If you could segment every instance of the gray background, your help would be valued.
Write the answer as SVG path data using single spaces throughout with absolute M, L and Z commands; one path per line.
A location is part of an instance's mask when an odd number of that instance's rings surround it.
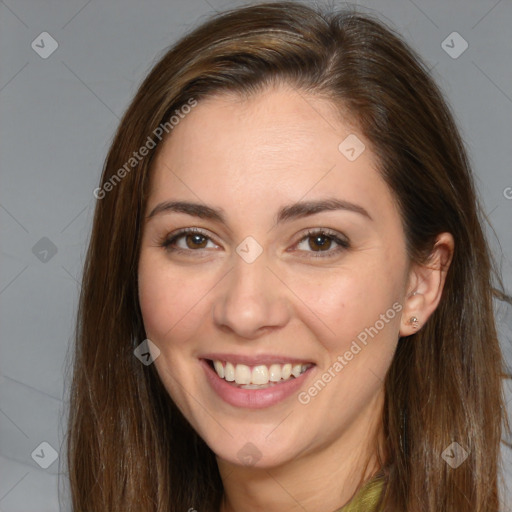
M 113 0 L 0 0 L 0 152 L 1 156 L 0 221 L 2 228 L 2 260 L 0 268 L 1 345 L 0 374 L 0 512 L 70 510 L 65 472 L 64 436 L 69 375 L 65 373 L 70 355 L 80 276 L 95 203 L 92 191 L 97 186 L 104 159 L 118 121 L 144 76 L 165 48 L 215 11 L 243 4 L 243 2 L 214 0 L 154 0 L 141 2 Z M 509 291 L 512 287 L 512 236 L 511 232 L 512 194 L 511 152 L 512 74 L 512 3 L 508 0 L 404 0 L 366 1 L 358 2 L 363 11 L 375 11 L 398 29 L 433 69 L 433 74 L 451 103 L 471 157 L 484 207 L 497 235 L 488 230 Z M 500 337 L 507 354 L 511 343 L 511 311 L 499 308 Z M 44 60 L 31 46 L 34 40 L 39 52 L 50 50 L 50 40 L 40 33 L 47 32 L 58 42 L 58 49 Z M 45 470 L 35 461 L 50 462 L 48 449 L 39 445 L 47 441 L 60 456 Z M 452 57 L 463 48 L 463 40 L 446 38 L 455 30 L 470 46 L 457 58 Z M 506 450 L 506 481 L 512 483 L 511 456 Z

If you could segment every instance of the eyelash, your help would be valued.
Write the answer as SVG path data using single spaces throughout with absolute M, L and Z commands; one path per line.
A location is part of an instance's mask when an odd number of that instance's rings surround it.
M 318 258 L 331 257 L 351 247 L 348 239 L 340 238 L 337 233 L 327 229 L 312 229 L 307 231 L 304 235 L 295 245 L 295 246 L 312 237 L 317 236 L 322 236 L 327 238 L 332 242 L 338 244 L 338 248 L 334 250 L 320 251 L 304 251 L 311 254 L 313 258 Z M 185 249 L 173 247 L 172 246 L 175 242 L 184 236 L 198 234 L 215 243 L 205 232 L 198 228 L 185 228 L 179 230 L 175 233 L 163 239 L 160 244 L 166 251 L 176 253 L 182 253 L 199 252 L 200 249 Z

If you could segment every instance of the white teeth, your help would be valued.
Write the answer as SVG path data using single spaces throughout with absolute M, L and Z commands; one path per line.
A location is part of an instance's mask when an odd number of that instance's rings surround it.
M 252 384 L 249 384 L 245 385 L 241 385 L 240 387 L 244 389 L 262 389 L 271 386 L 275 385 L 273 384 L 262 385 Z
M 269 380 L 273 382 L 277 382 L 281 380 L 281 375 L 282 373 L 281 369 L 281 365 L 276 364 L 272 364 L 269 369 Z
M 292 366 L 289 362 L 288 364 L 283 365 L 281 372 L 281 377 L 283 380 L 287 380 L 291 375 L 292 370 Z
M 269 370 L 265 365 L 261 365 L 253 368 L 252 372 L 252 376 L 251 380 L 252 384 L 256 384 L 260 385 L 267 384 L 269 380 Z
M 294 377 L 298 377 L 301 373 L 302 369 L 302 365 L 298 364 L 294 365 L 293 365 L 291 373 Z
M 256 389 L 262 386 L 275 385 L 272 383 L 282 382 L 290 379 L 293 375 L 296 379 L 312 365 L 308 364 L 293 364 L 289 363 L 283 364 L 273 364 L 269 366 L 263 365 L 252 367 L 242 364 L 235 365 L 229 362 L 224 363 L 216 359 L 213 363 L 214 368 L 219 377 L 224 379 L 229 382 L 234 382 L 238 385 L 248 389 Z
M 225 376 L 225 380 L 230 382 L 235 381 L 235 369 L 232 363 L 226 362 L 226 364 L 224 370 Z
M 251 382 L 251 370 L 248 366 L 241 364 L 237 364 L 235 368 L 235 382 L 238 384 L 250 384 Z
M 224 368 L 221 362 L 219 361 L 214 361 L 214 367 L 219 377 L 224 378 L 225 375 Z

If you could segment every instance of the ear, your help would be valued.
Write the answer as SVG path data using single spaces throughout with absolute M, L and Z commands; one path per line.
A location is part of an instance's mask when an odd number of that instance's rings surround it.
M 423 326 L 439 304 L 442 294 L 447 272 L 453 257 L 454 245 L 453 236 L 449 233 L 441 233 L 437 238 L 429 258 L 425 264 L 413 264 L 409 272 L 407 293 L 404 299 L 400 332 L 400 337 L 412 335 Z

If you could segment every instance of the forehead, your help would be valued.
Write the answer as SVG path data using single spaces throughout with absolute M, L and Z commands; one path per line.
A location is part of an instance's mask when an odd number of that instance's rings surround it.
M 347 200 L 363 199 L 370 205 L 385 207 L 386 201 L 392 202 L 391 193 L 378 172 L 376 159 L 370 149 L 370 144 L 358 130 L 352 119 L 342 117 L 338 108 L 328 100 L 303 93 L 286 86 L 269 89 L 245 99 L 233 94 L 224 94 L 201 100 L 195 108 L 180 121 L 159 149 L 152 170 L 151 202 L 168 199 L 169 194 L 212 203 L 224 202 L 226 206 L 244 203 L 249 205 L 274 203 L 276 208 L 283 202 L 297 201 L 307 195 L 306 199 L 316 199 L 335 193 Z M 352 157 L 362 151 L 356 159 Z

